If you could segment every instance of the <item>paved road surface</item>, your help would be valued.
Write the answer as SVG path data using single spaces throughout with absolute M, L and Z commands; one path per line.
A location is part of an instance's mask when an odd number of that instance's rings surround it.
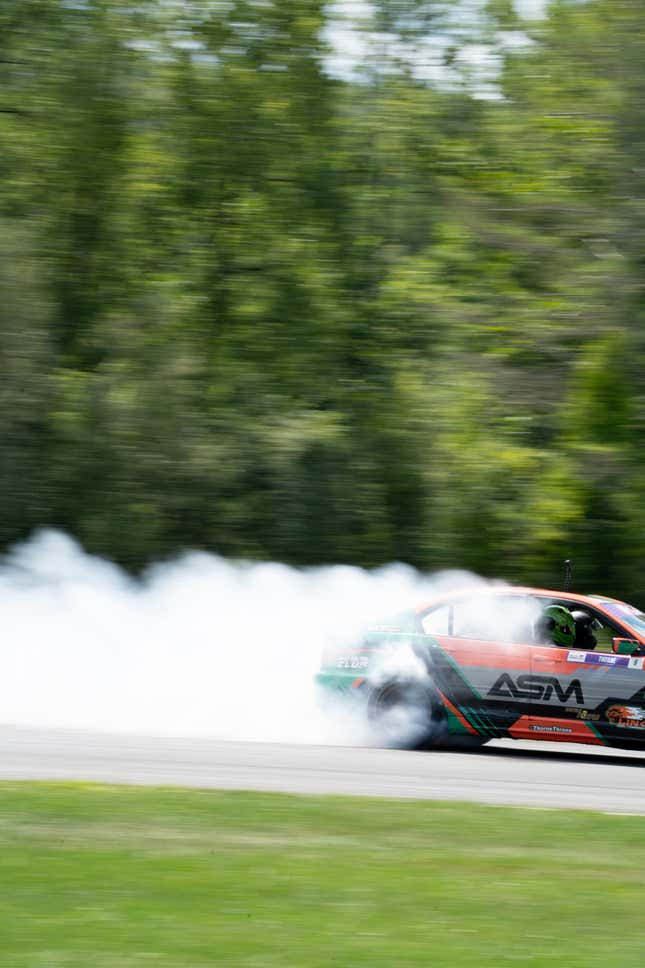
M 476 752 L 442 752 L 420 753 L 382 749 L 229 742 L 200 739 L 165 739 L 153 737 L 93 734 L 77 731 L 16 728 L 0 726 L 0 779 L 74 779 L 105 782 L 321 794 L 336 794 L 455 800 L 548 807 L 578 807 L 617 813 L 645 814 L 645 754 L 597 751 L 578 746 L 500 741 Z

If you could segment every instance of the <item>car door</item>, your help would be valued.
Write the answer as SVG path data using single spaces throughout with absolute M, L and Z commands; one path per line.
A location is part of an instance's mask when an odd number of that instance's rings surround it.
M 531 635 L 534 607 L 516 595 L 503 596 L 487 593 L 465 596 L 443 605 L 420 618 L 425 633 L 431 635 L 439 647 L 434 654 L 434 673 L 437 686 L 448 701 L 464 719 L 482 735 L 492 738 L 511 735 L 521 738 L 529 735 L 532 692 L 516 687 L 516 681 L 531 673 Z
M 597 620 L 596 649 L 565 648 L 549 645 L 535 645 L 531 650 L 532 677 L 530 683 L 533 694 L 531 719 L 529 729 L 534 738 L 602 744 L 627 743 L 645 740 L 645 700 L 643 696 L 645 677 L 643 658 L 615 654 L 609 650 L 614 636 L 625 635 L 624 631 L 615 626 L 601 613 L 585 605 L 583 609 Z M 573 608 L 570 602 L 557 603 Z

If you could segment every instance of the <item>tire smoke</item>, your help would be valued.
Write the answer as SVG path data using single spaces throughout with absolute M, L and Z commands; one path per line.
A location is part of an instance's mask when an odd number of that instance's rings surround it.
M 443 587 L 475 580 L 461 574 L 426 577 L 399 563 L 370 573 L 348 565 L 301 570 L 274 563 L 231 562 L 207 553 L 193 553 L 151 568 L 137 581 L 109 562 L 86 554 L 76 542 L 61 533 L 47 531 L 14 548 L 0 564 L 0 612 L 4 624 L 1 644 L 0 719 L 2 724 L 246 740 L 321 742 L 365 742 L 359 728 L 345 717 L 324 716 L 317 707 L 313 682 L 324 646 L 340 634 L 349 641 L 372 621 L 412 606 Z

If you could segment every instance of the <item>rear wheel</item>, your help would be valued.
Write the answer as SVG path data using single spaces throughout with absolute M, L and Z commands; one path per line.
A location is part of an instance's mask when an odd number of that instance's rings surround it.
M 427 680 L 392 679 L 382 684 L 373 691 L 368 704 L 368 718 L 374 729 L 378 740 L 387 746 L 411 749 L 423 749 L 441 745 L 446 733 L 446 718 L 440 698 L 431 682 Z

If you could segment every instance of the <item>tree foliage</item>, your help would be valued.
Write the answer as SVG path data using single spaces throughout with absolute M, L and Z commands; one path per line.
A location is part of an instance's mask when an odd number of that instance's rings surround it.
M 478 23 L 463 31 L 447 3 L 375 3 L 372 34 L 381 44 L 362 72 L 340 80 L 326 71 L 325 5 L 319 0 L 117 4 L 114 0 L 6 0 L 0 11 L 0 427 L 0 540 L 5 546 L 41 525 L 65 527 L 91 548 L 133 567 L 188 546 L 305 564 L 341 560 L 372 566 L 397 558 L 423 568 L 463 566 L 494 575 L 554 583 L 564 556 L 576 558 L 580 586 L 639 597 L 636 576 L 645 560 L 645 466 L 639 445 L 645 424 L 644 330 L 645 196 L 645 30 L 637 0 L 556 0 L 547 19 L 530 26 L 530 44 L 511 44 L 520 24 L 509 2 L 487 3 Z M 458 54 L 478 39 L 500 56 L 497 98 L 482 98 Z M 417 69 L 431 50 L 445 52 L 443 80 Z

